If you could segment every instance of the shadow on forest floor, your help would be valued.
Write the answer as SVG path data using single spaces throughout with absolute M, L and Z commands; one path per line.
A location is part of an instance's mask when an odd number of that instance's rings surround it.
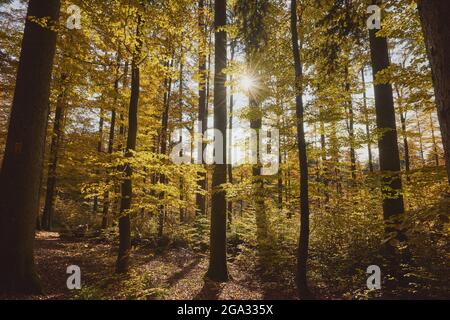
M 201 258 L 200 257 L 196 257 L 196 258 L 181 270 L 175 273 L 166 280 L 166 282 L 170 288 L 171 287 L 173 286 L 182 279 L 188 274 L 196 267 L 197 267 L 201 260 Z
M 114 268 L 117 248 L 111 244 L 94 239 L 61 239 L 58 233 L 39 232 L 36 237 L 35 254 L 37 270 L 42 280 L 44 295 L 35 296 L 5 297 L 9 299 L 34 299 L 38 300 L 73 299 L 133 299 L 208 300 L 291 300 L 297 298 L 294 279 L 279 266 L 265 267 L 253 260 L 229 260 L 230 281 L 218 284 L 204 279 L 208 266 L 208 256 L 185 248 L 173 248 L 159 254 L 147 247 L 135 247 L 132 253 L 132 267 L 127 275 L 119 276 L 114 273 Z M 446 283 L 419 278 L 420 274 L 411 269 L 408 273 L 408 288 L 402 291 L 400 284 L 390 298 L 408 297 L 413 298 L 442 298 L 447 296 L 445 292 Z M 334 279 L 327 280 L 325 278 L 319 282 L 315 281 L 310 285 L 317 299 L 365 299 L 370 298 L 362 291 L 347 297 L 329 285 Z M 66 268 L 71 265 L 79 265 L 82 272 L 82 291 L 69 291 L 66 284 L 67 277 Z M 411 283 L 419 285 L 425 281 L 434 285 L 427 290 L 423 289 L 419 292 L 411 292 Z M 444 273 L 441 278 L 445 278 Z
M 193 300 L 218 300 L 221 293 L 223 289 L 223 285 L 209 280 L 205 280 L 204 284 L 200 292 L 195 296 Z
M 153 249 L 143 246 L 135 247 L 132 252 L 132 265 L 129 274 L 119 276 L 114 273 L 115 260 L 117 248 L 109 243 L 93 238 L 61 238 L 57 232 L 39 232 L 36 237 L 35 254 L 37 270 L 42 280 L 45 295 L 18 297 L 24 299 L 48 300 L 89 299 L 149 299 L 192 300 L 260 300 L 265 298 L 278 299 L 293 299 L 287 296 L 287 290 L 280 288 L 288 283 L 278 282 L 274 280 L 267 282 L 261 278 L 262 271 L 235 262 L 229 261 L 230 281 L 222 284 L 206 281 L 204 277 L 208 267 L 208 258 L 205 254 L 197 253 L 185 248 L 178 248 L 168 249 L 163 252 L 157 252 Z M 71 265 L 79 265 L 82 273 L 82 290 L 71 291 L 67 289 L 66 284 L 67 277 L 66 268 Z

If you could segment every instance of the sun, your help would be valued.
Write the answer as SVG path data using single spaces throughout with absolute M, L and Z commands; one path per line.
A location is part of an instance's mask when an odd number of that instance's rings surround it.
M 247 75 L 243 75 L 240 79 L 240 87 L 245 91 L 250 91 L 253 87 L 254 89 L 255 84 L 255 80 L 251 77 Z

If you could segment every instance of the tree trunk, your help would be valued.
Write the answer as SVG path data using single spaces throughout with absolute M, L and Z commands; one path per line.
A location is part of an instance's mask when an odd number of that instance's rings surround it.
M 394 102 L 392 85 L 388 83 L 378 84 L 374 81 L 375 101 L 377 124 L 377 128 L 382 134 L 378 141 L 379 153 L 380 169 L 383 175 L 383 186 L 382 190 L 383 196 L 383 210 L 385 222 L 405 212 L 402 193 L 402 182 L 399 174 L 400 170 L 400 160 L 397 136 Z M 370 30 L 370 43 L 372 64 L 374 79 L 381 72 L 388 68 L 390 64 L 388 50 L 387 38 L 376 36 L 377 30 Z M 395 231 L 391 227 L 386 227 L 386 234 Z M 374 0 L 374 4 L 381 4 L 381 0 Z
M 331 128 L 331 133 L 329 138 L 330 146 L 331 162 L 334 167 L 332 168 L 334 172 L 330 173 L 335 176 L 332 181 L 335 187 L 336 192 L 339 193 L 342 191 L 341 178 L 341 173 L 340 169 L 338 165 L 340 160 L 340 151 L 337 127 L 337 121 L 332 119 Z
M 45 144 L 46 122 L 48 114 L 51 76 L 56 44 L 56 33 L 47 27 L 42 27 L 28 19 L 25 25 L 15 90 L 10 119 L 8 134 L 0 178 L 0 191 L 1 195 L 0 210 L 0 293 L 7 293 L 18 292 L 23 293 L 40 292 L 40 285 L 35 270 L 33 250 L 36 222 L 39 206 L 39 193 Z M 41 18 L 48 17 L 51 24 L 57 23 L 59 16 L 60 0 L 29 0 L 27 17 Z
M 161 143 L 160 152 L 162 155 L 166 155 L 168 150 L 168 130 L 169 120 L 170 102 L 172 87 L 172 79 L 170 78 L 165 80 L 166 89 L 167 89 L 164 95 L 164 108 L 162 116 L 161 132 L 161 136 L 160 145 Z M 166 206 L 160 203 L 159 208 L 158 236 L 161 238 L 164 232 L 164 221 Z M 167 178 L 163 173 L 160 177 L 160 184 L 167 184 Z M 161 192 L 159 196 L 160 201 L 163 202 L 165 196 L 165 192 Z M 173 67 L 174 58 L 173 56 L 170 65 L 168 62 L 168 67 Z
M 103 109 L 100 110 L 99 123 L 99 132 L 98 130 L 99 139 L 97 145 L 97 151 L 99 154 L 103 152 L 103 141 L 104 135 L 103 137 L 104 117 L 104 113 Z M 95 196 L 94 199 L 93 207 L 93 211 L 94 217 L 98 210 L 98 205 L 99 201 L 97 196 Z M 98 177 L 100 174 L 100 170 L 96 169 L 95 173 Z
M 61 142 L 63 133 L 64 109 L 65 99 L 65 92 L 61 92 L 57 100 L 51 144 L 50 151 L 50 160 L 48 168 L 47 186 L 44 209 L 42 217 L 42 230 L 51 231 L 53 227 L 54 204 L 55 200 L 56 182 L 57 167 L 58 163 L 59 150 L 61 146 Z
M 268 255 L 264 253 L 267 249 L 268 223 L 267 214 L 265 209 L 264 190 L 264 181 L 262 175 L 261 149 L 260 142 L 260 137 L 262 125 L 262 110 L 257 100 L 254 96 L 250 96 L 250 107 L 251 111 L 250 128 L 256 131 L 256 164 L 252 165 L 253 190 L 254 206 L 256 218 L 257 234 L 257 240 L 261 255 L 261 258 L 267 258 Z
M 257 239 L 261 261 L 262 264 L 266 264 L 266 260 L 270 255 L 268 252 L 268 224 L 267 213 L 265 207 L 265 201 L 264 180 L 262 174 L 262 160 L 260 140 L 263 116 L 259 89 L 255 86 L 249 89 L 249 95 L 250 127 L 256 134 L 256 148 L 255 152 L 256 162 L 252 167 L 252 176 L 253 200 L 255 213 L 257 232 Z M 257 76 L 258 66 L 258 56 L 261 54 L 263 26 L 259 30 L 251 31 L 255 39 L 249 40 L 246 46 L 247 63 Z M 265 13 L 258 8 L 257 3 L 253 3 L 250 8 L 249 19 L 261 20 Z M 251 149 L 253 153 L 253 145 Z
M 321 159 L 321 181 L 323 185 L 324 203 L 326 204 L 330 201 L 330 196 L 328 190 L 329 185 L 328 170 L 327 156 L 326 137 L 326 132 L 324 120 L 324 116 L 323 107 L 318 107 L 320 108 L 319 112 L 320 124 L 320 143 L 321 153 L 320 151 Z
M 214 128 L 221 131 L 223 138 L 223 144 L 217 143 L 220 141 L 214 140 L 216 152 L 222 147 L 223 156 L 221 163 L 213 165 L 212 190 L 212 206 L 211 221 L 210 244 L 210 258 L 207 276 L 210 280 L 221 282 L 228 281 L 226 238 L 226 196 L 222 186 L 227 180 L 227 171 L 226 160 L 227 148 L 226 144 L 227 110 L 227 106 L 226 75 L 224 71 L 227 66 L 227 36 L 226 31 L 222 29 L 226 24 L 226 0 L 215 0 L 215 61 L 214 98 Z
M 307 267 L 309 240 L 309 217 L 310 213 L 309 202 L 309 186 L 307 150 L 304 126 L 303 82 L 303 73 L 298 32 L 297 1 L 291 0 L 291 21 L 292 43 L 293 53 L 295 68 L 296 109 L 298 150 L 300 175 L 300 214 L 301 218 L 299 243 L 297 255 L 297 277 L 296 281 L 300 297 L 306 298 L 310 295 L 307 282 Z
M 280 167 L 280 169 L 277 176 L 277 186 L 278 200 L 277 198 L 278 204 L 278 209 L 281 210 L 283 209 L 283 172 Z M 278 156 L 278 160 L 281 167 L 282 161 L 282 155 L 281 148 L 280 148 Z
M 201 163 L 205 166 L 205 162 L 203 158 L 203 153 L 206 147 L 203 134 L 204 134 L 207 128 L 208 113 L 207 108 L 207 90 L 206 86 L 207 78 L 207 69 L 206 64 L 207 60 L 206 53 L 207 48 L 205 14 L 205 9 L 204 0 L 199 0 L 199 29 L 201 36 L 199 50 L 199 99 L 198 120 L 199 128 L 198 132 L 202 134 L 202 145 L 198 152 L 198 159 L 201 159 Z M 206 197 L 201 194 L 196 194 L 196 206 L 200 215 L 205 216 L 206 214 Z M 207 187 L 207 183 L 206 181 L 207 177 L 206 173 L 200 173 L 201 178 L 198 182 L 199 189 L 206 191 Z
M 288 208 L 290 209 L 291 193 L 291 172 L 290 165 L 288 161 L 288 152 L 286 149 L 284 152 L 284 159 L 286 164 L 285 183 L 285 199 L 287 207 Z M 291 210 L 288 210 L 288 218 L 290 219 L 292 218 L 292 214 Z
M 42 231 L 41 218 L 39 214 L 39 212 L 36 217 L 36 231 Z M 39 193 L 38 198 L 41 199 L 41 197 L 43 190 L 43 182 L 44 174 L 41 174 L 41 176 L 39 186 Z M 48 125 L 50 117 L 50 107 L 47 114 L 46 124 L 46 128 L 45 130 L 47 133 L 48 127 Z M 42 162 L 43 166 L 41 169 L 42 173 L 44 170 L 44 162 L 46 161 L 44 161 Z M 44 158 L 45 156 L 45 151 L 43 156 Z
M 405 169 L 407 173 L 410 171 L 410 156 L 408 140 L 407 135 L 406 116 L 403 112 L 403 108 L 401 106 L 400 111 L 400 116 L 401 120 L 402 132 L 404 148 Z
M 431 111 L 430 114 L 430 124 L 432 136 L 433 151 L 434 155 L 435 163 L 436 166 L 439 166 L 439 156 L 437 144 L 435 132 L 433 118 Z
M 403 99 L 402 94 L 398 88 L 396 87 L 395 89 L 396 91 L 400 117 L 401 123 L 401 131 L 403 140 L 404 148 L 404 152 L 405 170 L 407 174 L 409 173 L 410 169 L 410 156 L 408 140 L 407 133 L 406 112 L 405 112 L 403 104 Z
M 431 66 L 437 106 L 445 157 L 448 179 L 450 184 L 450 30 L 448 27 L 448 18 L 450 14 L 450 2 L 439 0 L 417 0 L 418 7 L 423 29 L 425 40 Z
M 372 174 L 374 171 L 373 161 L 372 148 L 372 138 L 370 130 L 369 112 L 367 102 L 366 84 L 365 79 L 364 68 L 362 68 L 361 73 L 362 77 L 363 93 L 363 106 L 364 110 L 365 124 L 367 143 L 368 154 L 369 170 Z
M 350 91 L 351 87 L 349 77 L 349 67 L 350 66 L 346 65 L 345 72 L 345 77 L 346 81 L 345 85 L 346 99 L 348 110 L 348 131 L 349 135 L 350 153 L 351 171 L 351 175 L 353 182 L 356 180 L 356 158 L 355 145 L 354 114 L 352 96 Z
M 111 119 L 109 136 L 108 149 L 108 154 L 111 156 L 113 152 L 114 140 L 115 133 L 116 119 L 116 112 L 115 108 L 114 108 L 111 113 Z M 109 222 L 109 208 L 110 204 L 109 197 L 109 191 L 107 190 L 104 194 L 103 210 L 102 215 L 102 223 L 101 228 L 104 229 L 108 228 Z M 108 178 L 107 183 L 108 184 L 109 183 L 109 179 Z M 114 104 L 115 106 L 117 101 L 116 100 Z M 116 93 L 117 95 L 117 90 Z
M 180 125 L 182 125 L 183 121 L 183 106 L 184 106 L 183 102 L 184 86 L 184 80 L 183 78 L 184 76 L 183 49 L 180 57 L 180 61 L 179 84 L 179 104 L 180 112 L 179 117 Z M 182 202 L 185 198 L 184 189 L 184 179 L 182 176 L 180 179 L 180 199 Z M 184 222 L 184 218 L 186 214 L 185 210 L 184 205 L 181 205 L 179 209 L 180 219 L 180 223 Z M 182 144 L 183 142 L 183 137 L 181 133 L 179 143 Z M 181 157 L 185 156 L 184 155 L 183 149 L 180 154 Z
M 111 112 L 111 117 L 109 134 L 108 149 L 108 153 L 111 158 L 114 151 L 115 133 L 116 128 L 117 108 L 117 104 L 119 96 L 119 87 L 120 75 L 119 77 L 120 69 L 120 65 L 121 61 L 120 54 L 118 51 L 116 61 L 117 65 L 116 70 L 116 78 L 114 84 L 114 97 L 113 108 Z M 104 229 L 108 228 L 109 224 L 109 208 L 110 206 L 109 193 L 108 189 L 104 194 L 104 198 L 102 218 L 102 223 L 101 228 Z M 108 177 L 107 184 L 110 182 Z M 127 77 L 124 75 L 124 79 Z
M 419 139 L 419 149 L 422 166 L 425 166 L 426 162 L 425 164 L 424 148 L 422 132 L 422 128 L 420 123 L 419 112 L 419 111 L 416 105 L 415 111 L 417 126 L 417 132 Z
M 131 246 L 131 222 L 129 212 L 132 202 L 132 168 L 130 163 L 125 163 L 125 177 L 122 183 L 121 200 L 119 224 L 119 249 L 116 267 L 116 273 L 125 273 L 129 270 L 129 265 Z M 136 33 L 137 41 L 137 46 L 133 57 L 132 66 L 131 95 L 130 99 L 128 125 L 128 130 L 127 145 L 125 157 L 129 158 L 133 157 L 133 152 L 136 148 L 138 125 L 138 112 L 140 89 L 140 68 L 137 64 L 140 56 L 142 45 L 142 41 L 140 37 L 141 17 L 139 14 Z
M 232 185 L 233 183 L 233 137 L 232 132 L 233 126 L 234 98 L 234 94 L 233 92 L 234 88 L 231 84 L 230 91 L 230 104 L 229 111 L 230 109 L 229 120 L 229 124 L 228 128 L 229 130 L 228 143 L 229 147 L 228 156 L 228 160 L 229 162 L 227 170 L 228 176 L 228 183 Z M 233 219 L 233 203 L 230 199 L 227 204 L 228 206 L 228 221 L 231 226 Z M 235 49 L 236 44 L 232 40 L 231 47 L 231 61 L 234 61 Z M 230 76 L 230 82 L 233 83 L 233 76 Z

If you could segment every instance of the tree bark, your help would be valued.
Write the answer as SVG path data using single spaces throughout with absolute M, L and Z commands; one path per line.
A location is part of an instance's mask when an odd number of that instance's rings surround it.
M 398 88 L 396 86 L 397 101 L 399 109 L 400 118 L 401 126 L 401 131 L 403 140 L 405 168 L 407 175 L 410 171 L 410 156 L 408 139 L 407 134 L 407 128 L 406 117 L 407 115 L 403 105 L 403 98 L 402 94 Z
M 383 186 L 382 190 L 383 198 L 383 208 L 384 218 L 386 222 L 405 212 L 402 193 L 402 182 L 400 176 L 400 160 L 398 144 L 392 84 L 388 83 L 382 83 L 376 84 L 374 79 L 375 103 L 377 123 L 377 127 L 381 134 L 378 141 L 379 153 L 380 169 L 383 175 Z M 389 67 L 390 63 L 389 59 L 387 38 L 376 36 L 377 30 L 370 30 L 370 42 L 372 66 L 374 78 L 381 72 Z M 386 227 L 386 234 L 395 231 L 391 227 Z M 382 1 L 378 0 L 373 0 L 374 4 L 380 5 Z
M 117 104 L 119 96 L 119 86 L 120 76 L 119 77 L 121 57 L 118 50 L 116 62 L 117 63 L 116 72 L 116 78 L 114 84 L 114 97 L 113 108 L 111 112 L 110 128 L 109 132 L 108 149 L 108 153 L 111 158 L 114 151 L 115 133 L 116 129 L 117 109 Z M 109 224 L 109 209 L 110 205 L 109 192 L 107 189 L 104 194 L 103 210 L 102 217 L 102 223 L 101 228 L 104 229 L 108 228 Z M 107 180 L 107 185 L 109 182 L 109 177 Z M 127 77 L 124 75 L 124 79 Z
M 400 111 L 400 116 L 401 120 L 402 132 L 404 148 L 405 169 L 405 170 L 408 174 L 410 170 L 410 158 L 409 145 L 408 141 L 407 134 L 406 117 L 404 112 L 403 114 L 403 109 L 401 106 Z
M 103 135 L 104 127 L 104 113 L 103 109 L 100 110 L 99 123 L 99 129 L 98 133 L 99 139 L 97 143 L 97 151 L 99 154 L 103 152 L 103 145 L 104 133 Z M 97 196 L 94 197 L 93 206 L 93 210 L 94 218 L 98 210 L 98 206 L 99 202 Z M 98 177 L 100 174 L 100 170 L 96 168 L 95 173 Z
M 61 92 L 57 100 L 51 144 L 50 151 L 50 160 L 48 168 L 47 185 L 44 209 L 42 217 L 42 230 L 51 231 L 53 227 L 53 222 L 54 208 L 56 185 L 57 169 L 59 154 L 63 132 L 64 111 L 65 97 L 65 92 Z
M 450 30 L 448 26 L 448 18 L 450 14 L 450 2 L 439 0 L 417 0 L 418 8 L 419 12 L 432 71 L 438 114 L 441 130 L 448 179 L 450 185 Z
M 207 49 L 205 13 L 205 7 L 204 0 L 199 0 L 199 29 L 201 36 L 199 50 L 199 83 L 198 120 L 199 128 L 198 132 L 202 134 L 202 145 L 198 152 L 198 159 L 201 159 L 201 163 L 205 166 L 205 162 L 203 158 L 203 153 L 206 147 L 203 136 L 207 128 L 208 113 L 207 108 L 207 65 L 206 67 L 207 60 L 206 51 Z M 201 194 L 196 194 L 196 205 L 198 213 L 204 217 L 206 214 L 206 197 Z M 206 191 L 207 189 L 207 175 L 203 172 L 199 174 L 201 178 L 198 182 L 199 189 Z
M 179 109 L 180 107 L 179 120 L 181 126 L 183 122 L 183 111 L 184 103 L 183 105 L 184 83 L 184 76 L 183 49 L 180 56 L 180 61 L 179 84 Z M 182 202 L 185 198 L 184 189 L 184 179 L 182 176 L 180 179 L 180 199 Z M 180 223 L 184 222 L 186 214 L 184 205 L 181 205 L 179 209 L 180 219 Z M 182 144 L 183 142 L 183 137 L 181 133 L 179 143 Z M 180 154 L 181 157 L 185 156 L 184 155 L 183 149 Z
M 307 282 L 307 266 L 309 242 L 309 217 L 310 213 L 309 202 L 309 186 L 308 165 L 307 150 L 304 126 L 303 82 L 303 70 L 302 65 L 298 31 L 297 0 L 291 0 L 291 22 L 292 44 L 293 53 L 295 68 L 296 109 L 298 150 L 300 175 L 300 236 L 297 257 L 297 277 L 296 281 L 299 294 L 301 298 L 308 298 L 310 295 Z
M 415 111 L 417 126 L 417 132 L 419 139 L 419 149 L 422 165 L 423 167 L 426 164 L 424 152 L 424 147 L 422 131 L 422 127 L 420 123 L 419 111 L 416 105 Z
M 267 214 L 265 209 L 264 188 L 264 180 L 262 176 L 261 148 L 260 143 L 260 137 L 262 125 L 262 112 L 261 107 L 255 96 L 250 96 L 250 109 L 251 111 L 250 128 L 256 131 L 256 164 L 253 164 L 252 171 L 253 196 L 256 220 L 257 232 L 257 240 L 261 255 L 261 258 L 267 259 L 269 254 L 266 254 L 267 249 L 268 223 Z
M 132 177 L 133 171 L 130 163 L 125 163 L 125 177 L 122 183 L 121 200 L 119 224 L 119 249 L 116 267 L 116 273 L 126 273 L 129 268 L 131 245 L 131 222 L 129 210 L 131 209 L 132 199 Z M 125 157 L 129 158 L 133 157 L 133 152 L 136 148 L 138 125 L 138 112 L 140 89 L 140 68 L 138 62 L 142 47 L 142 41 L 140 37 L 141 33 L 140 29 L 141 25 L 141 17 L 139 14 L 137 28 L 136 32 L 137 44 L 133 58 L 132 65 L 131 95 L 130 99 L 128 125 L 127 147 Z
M 12 106 L 7 141 L 0 178 L 0 192 L 2 196 L 0 203 L 0 293 L 10 293 L 14 292 L 27 293 L 40 292 L 40 286 L 35 270 L 33 250 L 36 222 L 39 206 L 39 191 L 42 173 L 46 130 L 46 123 L 48 114 L 51 76 L 56 45 L 56 32 L 47 27 L 43 27 L 31 21 L 29 17 L 41 18 L 48 17 L 51 25 L 56 24 L 59 18 L 60 0 L 30 0 L 29 3 L 23 38 L 14 96 Z
M 232 185 L 233 183 L 233 136 L 232 132 L 233 126 L 234 98 L 234 94 L 233 92 L 234 88 L 231 84 L 230 91 L 230 104 L 229 111 L 230 109 L 229 118 L 229 123 L 228 130 L 229 128 L 228 142 L 229 148 L 228 155 L 228 159 L 229 163 L 227 168 L 228 178 L 228 183 Z M 233 203 L 230 199 L 227 204 L 228 208 L 228 219 L 230 226 L 233 221 Z M 231 45 L 231 61 L 234 61 L 235 49 L 236 44 L 232 40 Z M 233 83 L 233 76 L 230 76 L 230 82 Z
M 255 214 L 257 231 L 257 239 L 261 261 L 262 264 L 266 264 L 266 260 L 270 255 L 268 252 L 268 224 L 267 213 L 265 209 L 265 201 L 264 180 L 262 174 L 261 147 L 260 140 L 263 118 L 263 114 L 259 89 L 256 85 L 248 89 L 250 118 L 250 127 L 256 134 L 255 158 L 256 162 L 252 166 L 252 189 L 253 203 Z M 260 6 L 257 1 L 250 1 L 248 6 L 244 10 L 243 14 L 248 16 L 245 18 L 257 21 L 263 25 L 256 29 L 251 26 L 247 26 L 245 31 L 247 39 L 245 40 L 247 65 L 256 78 L 259 70 L 258 61 L 261 54 L 264 40 L 264 32 L 263 18 L 266 13 Z M 253 145 L 251 149 L 253 153 Z
M 280 169 L 277 176 L 277 186 L 278 200 L 277 198 L 278 205 L 278 209 L 281 210 L 283 209 L 283 170 L 280 168 Z M 278 161 L 280 165 L 283 163 L 281 148 L 280 148 L 278 157 Z
M 206 276 L 213 281 L 223 282 L 228 280 L 226 237 L 226 196 L 222 185 L 227 182 L 227 171 L 226 160 L 227 148 L 226 144 L 227 112 L 227 104 L 226 77 L 224 71 L 227 66 L 227 36 L 226 31 L 222 29 L 226 24 L 226 0 L 215 0 L 215 68 L 214 91 L 214 128 L 221 131 L 223 138 L 223 143 L 221 144 L 215 139 L 215 146 L 216 152 L 222 147 L 223 156 L 221 163 L 213 165 L 212 190 L 212 206 L 211 221 L 210 244 L 210 254 L 209 267 Z
M 372 174 L 374 171 L 373 161 L 372 148 L 372 138 L 370 130 L 369 112 L 367 102 L 366 83 L 365 81 L 364 66 L 361 71 L 363 90 L 363 106 L 364 110 L 365 124 L 367 143 L 368 154 L 369 170 Z
M 164 95 L 164 107 L 162 116 L 161 131 L 160 152 L 162 155 L 166 155 L 168 150 L 168 127 L 169 123 L 170 101 L 172 89 L 172 78 L 168 78 L 165 82 L 166 91 Z M 160 204 L 159 209 L 158 236 L 161 238 L 164 232 L 164 220 L 166 208 L 165 204 Z M 167 184 L 167 178 L 163 173 L 160 177 L 160 184 Z M 159 196 L 161 203 L 165 197 L 165 193 L 161 192 Z M 168 63 L 168 67 L 173 67 L 174 58 L 173 56 L 170 64 Z
M 348 63 L 345 68 L 345 82 L 346 102 L 348 109 L 348 131 L 349 135 L 350 153 L 351 171 L 351 175 L 353 182 L 356 180 L 356 160 L 355 141 L 354 118 L 354 114 L 352 96 L 350 91 L 351 87 L 349 76 L 349 68 Z
M 432 135 L 433 153 L 436 167 L 437 166 L 439 166 L 439 156 L 437 144 L 435 132 L 433 118 L 431 111 L 429 115 L 430 119 L 430 126 Z

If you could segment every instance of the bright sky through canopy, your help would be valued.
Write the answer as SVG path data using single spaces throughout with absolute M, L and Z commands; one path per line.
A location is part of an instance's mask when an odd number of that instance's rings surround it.
M 255 84 L 255 80 L 251 77 L 247 75 L 243 75 L 240 80 L 240 87 L 245 91 L 249 91 L 253 88 Z

